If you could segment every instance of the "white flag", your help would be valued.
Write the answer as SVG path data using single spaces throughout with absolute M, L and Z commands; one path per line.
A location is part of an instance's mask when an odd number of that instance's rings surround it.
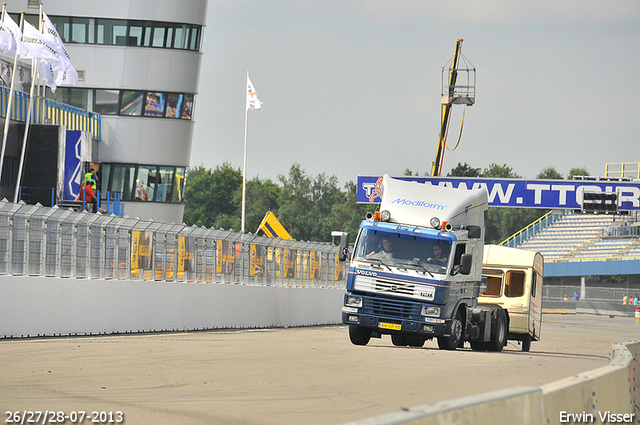
M 55 81 L 57 85 L 77 85 L 78 81 L 78 74 L 74 67 L 70 66 L 67 70 L 60 71 L 59 70 Z
M 58 65 L 62 61 L 55 48 L 53 42 L 49 36 L 46 36 L 26 21 L 24 21 L 23 35 L 22 40 L 27 50 L 27 54 L 24 56 L 29 58 L 46 60 L 50 62 L 54 69 L 56 69 Z
M 41 63 L 38 68 L 43 78 L 45 78 L 47 84 L 54 92 L 58 85 L 76 85 L 78 81 L 78 76 L 77 72 L 71 63 L 69 55 L 64 45 L 55 28 L 47 16 L 43 12 L 43 22 L 44 32 L 41 32 L 27 22 L 24 23 L 23 41 L 26 47 L 27 51 L 26 57 L 40 59 Z
M 246 109 L 260 110 L 261 108 L 262 102 L 259 101 L 257 94 L 247 74 L 247 90 L 246 105 Z
M 0 48 L 6 53 L 15 53 L 16 45 L 13 35 L 6 25 L 2 22 L 0 22 Z
M 58 85 L 77 85 L 78 81 L 78 74 L 76 70 L 72 65 L 70 56 L 64 45 L 64 44 L 55 27 L 44 11 L 42 12 L 43 20 L 44 32 L 49 35 L 53 42 L 54 47 L 56 48 L 61 59 L 60 66 L 53 69 L 58 71 L 55 82 Z
M 38 66 L 38 73 L 45 79 L 46 85 L 50 87 L 53 93 L 57 88 L 56 79 L 54 75 L 53 69 L 49 62 L 44 60 L 40 60 Z
M 12 53 L 16 53 L 19 55 L 24 57 L 27 53 L 26 48 L 22 42 L 22 33 L 18 24 L 17 25 L 9 15 L 10 14 L 5 14 L 3 23 L 6 28 L 10 31 L 13 36 L 14 40 L 14 49 L 16 50 L 11 50 Z
M 60 58 L 60 63 L 62 66 L 57 70 L 67 70 L 74 67 L 71 64 L 70 56 L 67 51 L 62 40 L 59 35 L 54 26 L 44 11 L 42 12 L 43 18 L 44 33 L 50 41 L 52 47 L 55 49 L 57 54 Z

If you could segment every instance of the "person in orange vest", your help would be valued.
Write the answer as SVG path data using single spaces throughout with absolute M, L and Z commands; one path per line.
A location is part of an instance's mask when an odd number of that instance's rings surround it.
M 76 201 L 85 201 L 87 205 L 87 208 L 89 212 L 97 211 L 97 198 L 92 188 L 92 181 L 86 181 Z M 91 204 L 91 208 L 88 207 Z

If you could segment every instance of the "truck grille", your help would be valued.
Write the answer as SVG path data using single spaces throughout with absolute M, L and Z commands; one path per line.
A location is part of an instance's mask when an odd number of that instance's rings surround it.
M 382 316 L 419 320 L 421 304 L 406 302 L 398 300 L 366 297 L 365 297 L 364 298 L 364 313 Z
M 414 296 L 414 284 L 407 284 L 384 281 L 385 280 L 377 280 L 375 286 L 375 292 L 391 292 L 405 295 L 410 296 Z
M 428 284 L 415 284 L 399 279 L 393 280 L 382 277 L 378 277 L 357 275 L 354 280 L 353 290 L 381 293 L 393 296 L 400 297 L 407 297 L 418 298 L 427 301 L 433 301 L 435 296 L 435 287 Z

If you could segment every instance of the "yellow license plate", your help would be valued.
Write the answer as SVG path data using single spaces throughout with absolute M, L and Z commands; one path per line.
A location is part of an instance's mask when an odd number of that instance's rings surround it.
M 399 331 L 401 330 L 401 324 L 397 324 L 385 323 L 381 322 L 380 324 L 379 322 L 379 327 L 383 329 L 387 329 Z

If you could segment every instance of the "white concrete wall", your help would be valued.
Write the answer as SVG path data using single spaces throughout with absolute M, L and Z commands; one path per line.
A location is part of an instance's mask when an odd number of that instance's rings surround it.
M 639 365 L 640 353 L 640 341 L 631 341 L 612 345 L 611 362 L 606 366 L 547 384 L 539 387 L 519 387 L 480 394 L 407 409 L 389 414 L 350 423 L 352 425 L 438 425 L 447 424 L 470 425 L 544 425 L 562 423 L 640 423 L 640 369 Z M 589 415 L 583 420 L 561 420 L 561 412 Z M 615 416 L 613 421 L 600 421 L 600 415 L 607 412 L 621 416 Z
M 129 332 L 195 330 L 207 329 L 300 326 L 340 323 L 344 290 L 338 289 L 276 287 L 223 284 L 200 284 L 170 283 L 151 281 L 91 280 L 37 277 L 0 276 L 0 337 L 16 337 L 60 335 L 108 334 Z

